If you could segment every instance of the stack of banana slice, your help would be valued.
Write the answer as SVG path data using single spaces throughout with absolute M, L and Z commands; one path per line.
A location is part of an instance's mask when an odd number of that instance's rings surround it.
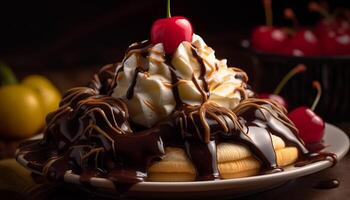
M 221 179 L 229 179 L 257 175 L 260 171 L 261 163 L 255 159 L 250 150 L 244 145 L 232 143 L 221 143 L 217 145 L 217 161 Z M 193 165 L 183 149 L 179 148 L 168 147 L 165 149 L 166 153 L 162 160 L 154 163 L 149 169 L 148 174 L 148 181 L 170 182 L 185 181 L 195 181 L 196 177 L 196 171 Z M 298 158 L 298 150 L 294 147 L 286 147 L 285 142 L 279 137 L 272 135 L 273 144 L 276 154 L 277 162 L 279 167 L 287 166 L 295 162 Z

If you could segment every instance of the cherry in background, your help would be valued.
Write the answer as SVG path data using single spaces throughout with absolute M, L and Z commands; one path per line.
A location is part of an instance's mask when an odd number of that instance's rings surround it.
M 322 50 L 322 54 L 325 55 L 329 55 L 333 56 L 340 55 L 350 55 L 350 33 L 348 33 L 340 34 L 333 31 L 331 31 L 326 34 L 322 36 L 319 37 L 321 41 Z
M 319 82 L 318 81 L 314 81 L 313 83 L 313 87 L 317 89 L 317 95 L 315 100 L 311 108 L 311 109 L 307 107 L 299 107 L 295 109 L 288 114 L 288 116 L 293 122 L 299 131 L 299 135 L 302 140 L 307 144 L 313 144 L 321 142 L 322 139 L 324 135 L 325 125 L 325 124 L 321 117 L 318 116 L 314 111 L 318 103 L 321 96 L 321 87 Z
M 175 51 L 180 43 L 184 41 L 192 42 L 193 31 L 191 23 L 184 17 L 181 16 L 171 17 L 170 10 L 170 0 L 168 0 L 167 7 L 167 18 L 163 18 L 158 20 L 153 23 L 151 30 L 151 40 L 152 44 L 162 43 L 164 45 L 164 49 L 166 53 L 171 54 Z
M 342 12 L 341 13 L 337 12 L 337 15 L 333 14 L 330 13 L 329 8 L 326 2 L 319 3 L 313 2 L 312 1 L 309 5 L 309 10 L 312 12 L 316 12 L 320 14 L 323 18 L 315 27 L 314 31 L 315 31 L 316 35 L 320 35 L 325 34 L 330 31 L 334 31 L 339 33 L 343 33 L 347 32 L 350 28 L 350 11 L 348 10 L 342 10 Z
M 266 25 L 257 27 L 253 30 L 251 38 L 252 46 L 255 50 L 271 53 L 280 53 L 282 50 L 284 46 L 285 42 L 287 38 L 287 35 L 283 29 L 279 28 L 273 26 L 273 19 L 272 8 L 271 4 L 272 4 L 271 0 L 263 0 L 263 2 L 265 13 L 266 21 Z
M 291 20 L 293 23 L 294 28 L 289 30 L 288 38 L 283 53 L 287 55 L 300 56 L 315 56 L 320 55 L 321 51 L 320 50 L 320 46 L 319 41 L 315 34 L 314 34 L 312 30 L 304 27 L 300 27 L 300 26 L 293 10 L 289 8 L 285 9 L 284 14 L 286 18 Z
M 291 20 L 294 24 L 294 28 L 286 28 L 274 27 L 272 21 L 272 15 L 271 0 L 263 0 L 264 10 L 265 8 L 266 25 L 257 27 L 253 30 L 251 38 L 252 48 L 258 51 L 269 53 L 279 54 L 291 56 L 319 56 L 323 55 L 327 56 L 342 55 L 350 55 L 350 11 L 345 9 L 335 13 L 332 16 L 329 12 L 328 6 L 323 0 L 321 3 L 311 2 L 309 5 L 309 9 L 314 12 L 318 12 L 325 18 L 312 29 L 304 27 L 300 27 L 297 19 L 292 9 L 286 9 L 284 13 L 286 18 Z
M 284 44 L 287 38 L 286 34 L 282 29 L 270 26 L 259 26 L 253 30 L 252 37 L 252 47 L 256 50 L 271 53 L 280 53 L 284 47 Z
M 324 3 L 320 4 L 312 1 L 309 5 L 309 10 L 311 11 L 320 13 L 324 18 L 322 21 L 317 24 L 315 28 L 315 32 L 318 38 L 319 38 L 321 50 L 323 55 L 349 55 L 350 53 L 350 11 L 346 10 L 341 12 L 342 15 L 333 15 L 329 13 L 328 5 Z
M 293 77 L 297 74 L 302 72 L 306 71 L 306 66 L 303 64 L 299 64 L 287 73 L 279 83 L 273 93 L 262 93 L 258 95 L 259 98 L 264 99 L 271 99 L 277 102 L 287 109 L 288 111 L 288 104 L 286 100 L 281 96 L 279 94 L 287 82 Z

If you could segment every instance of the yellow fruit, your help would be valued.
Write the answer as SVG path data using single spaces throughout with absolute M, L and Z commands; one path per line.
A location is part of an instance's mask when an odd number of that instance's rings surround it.
M 45 116 L 50 112 L 51 112 L 57 109 L 60 101 L 61 99 L 61 95 L 57 88 L 46 78 L 42 76 L 38 75 L 30 75 L 25 78 L 22 82 L 22 84 L 28 86 L 36 91 L 40 99 L 41 103 L 43 107 Z
M 7 85 L 0 88 L 0 137 L 12 139 L 22 139 L 30 137 L 37 133 L 44 125 L 44 114 L 39 97 L 34 90 L 26 86 L 22 85 L 15 84 L 13 85 Z

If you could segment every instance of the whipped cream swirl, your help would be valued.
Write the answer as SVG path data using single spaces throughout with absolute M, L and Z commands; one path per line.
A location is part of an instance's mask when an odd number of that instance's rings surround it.
M 207 45 L 200 36 L 194 34 L 192 43 L 186 41 L 181 43 L 173 55 L 169 57 L 165 54 L 162 43 L 152 45 L 145 43 L 136 43 L 130 46 L 128 51 L 121 65 L 117 70 L 116 85 L 113 91 L 112 96 L 116 98 L 122 98 L 128 106 L 132 121 L 146 127 L 150 127 L 163 119 L 173 112 L 179 104 L 193 106 L 197 106 L 207 101 L 213 102 L 228 109 L 232 109 L 237 106 L 239 102 L 247 97 L 248 93 L 246 82 L 249 81 L 246 73 L 240 69 L 228 67 L 225 59 L 221 60 L 216 59 L 214 50 Z

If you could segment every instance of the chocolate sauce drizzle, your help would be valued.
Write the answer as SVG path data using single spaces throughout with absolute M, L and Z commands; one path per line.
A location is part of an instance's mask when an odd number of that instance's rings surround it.
M 115 82 L 117 82 L 116 80 L 118 76 L 116 75 L 120 74 L 118 73 L 124 70 L 124 66 L 123 68 L 125 62 L 131 55 L 136 54 L 143 56 L 141 57 L 146 57 L 147 54 L 149 49 L 151 46 L 151 44 L 149 40 L 147 40 L 137 43 L 135 43 L 128 47 L 127 51 L 126 52 L 123 60 L 120 66 L 120 67 L 117 68 L 115 78 Z M 139 60 L 139 57 L 138 58 Z
M 330 155 L 334 163 L 336 160 L 332 154 L 322 153 L 313 153 L 308 151 L 297 135 L 297 131 L 293 124 L 287 117 L 284 109 L 272 101 L 251 98 L 242 101 L 233 111 L 218 105 L 212 102 L 207 102 L 199 106 L 185 106 L 175 112 L 158 125 L 168 132 L 162 131 L 162 138 L 171 138 L 163 134 L 177 135 L 179 132 L 184 142 L 186 150 L 193 163 L 197 170 L 197 180 L 210 180 L 218 178 L 216 155 L 216 151 L 212 148 L 218 142 L 238 142 L 244 144 L 251 150 L 253 155 L 262 163 L 262 173 L 268 173 L 282 171 L 277 164 L 276 156 L 271 137 L 272 134 L 283 138 L 288 144 L 297 148 L 302 156 L 302 160 L 296 165 L 307 164 L 321 160 L 326 160 Z M 164 140 L 165 145 L 172 142 Z M 172 137 L 173 141 L 182 141 L 179 139 L 175 140 Z M 203 163 L 208 163 L 206 164 L 203 168 Z
M 116 82 L 115 77 L 115 70 L 121 66 L 121 63 L 118 63 L 114 64 L 110 64 L 103 67 L 102 67 L 98 73 L 94 75 L 88 86 L 96 91 L 100 94 L 107 95 L 111 95 L 112 90 L 115 86 Z
M 159 130 L 154 128 L 136 133 L 132 131 L 128 121 L 129 118 L 127 106 L 121 99 L 117 99 L 109 96 L 99 95 L 93 88 L 82 87 L 69 90 L 64 96 L 59 109 L 52 113 L 47 118 L 47 126 L 44 132 L 44 139 L 24 143 L 20 148 L 21 150 L 18 155 L 23 155 L 25 159 L 30 161 L 28 164 L 29 167 L 43 173 L 50 180 L 62 180 L 66 171 L 71 170 L 76 173 L 81 175 L 81 182 L 88 186 L 91 177 L 104 177 L 113 181 L 119 188 L 123 188 L 131 186 L 136 183 L 144 180 L 149 164 L 155 160 L 158 160 L 164 153 L 164 149 Z
M 126 96 L 127 99 L 131 99 L 133 97 L 134 93 L 134 89 L 137 82 L 137 78 L 139 73 L 142 72 L 146 72 L 144 71 L 146 70 L 141 67 L 137 67 L 134 72 L 134 75 L 131 83 L 127 91 Z
M 143 72 L 144 71 L 140 68 L 138 66 L 134 72 L 134 75 L 131 83 L 127 91 L 125 96 L 126 96 L 127 99 L 131 99 L 133 97 L 135 85 L 136 85 L 137 79 L 139 72 Z
M 175 110 L 179 109 L 180 108 L 186 104 L 181 100 L 181 98 L 178 89 L 177 85 L 181 79 L 181 78 L 176 71 L 176 70 L 172 65 L 168 63 L 170 74 L 171 72 L 171 77 L 172 91 L 175 101 Z
M 196 59 L 200 66 L 200 73 L 199 78 L 202 82 L 203 83 L 203 87 L 200 87 L 194 75 L 193 76 L 192 80 L 194 83 L 196 87 L 200 92 L 202 96 L 202 101 L 203 103 L 207 101 L 209 97 L 210 94 L 208 84 L 205 77 L 206 73 L 206 67 L 204 63 L 203 59 L 198 53 L 196 48 L 192 46 L 191 51 L 192 49 L 192 54 Z
M 261 173 L 269 173 L 283 171 L 277 164 L 276 157 L 271 138 L 272 134 L 279 136 L 289 145 L 298 148 L 300 155 L 300 162 L 295 165 L 299 166 L 330 158 L 335 164 L 336 158 L 334 154 L 319 152 L 310 152 L 298 136 L 296 128 L 286 115 L 286 110 L 273 101 L 250 98 L 242 94 L 243 99 L 233 111 L 208 100 L 210 94 L 206 74 L 206 67 L 202 58 L 193 46 L 192 53 L 202 68 L 198 78 L 204 85 L 200 86 L 194 74 L 192 80 L 202 96 L 203 104 L 196 106 L 187 105 L 181 100 L 177 86 L 182 79 L 170 62 L 171 58 L 167 56 L 165 60 L 171 75 L 171 82 L 173 95 L 176 103 L 175 109 L 168 117 L 149 129 L 133 124 L 129 118 L 128 109 L 124 101 L 109 96 L 117 83 L 118 73 L 122 71 L 125 60 L 133 54 L 138 55 L 137 60 L 141 59 L 134 71 L 134 77 L 126 93 L 126 99 L 133 97 L 138 74 L 147 71 L 148 67 L 142 62 L 150 48 L 149 42 L 143 42 L 130 47 L 127 52 L 125 58 L 121 64 L 109 65 L 101 69 L 99 73 L 94 76 L 88 87 L 80 87 L 69 90 L 64 96 L 58 109 L 47 116 L 47 125 L 44 131 L 44 139 L 26 142 L 20 146 L 18 156 L 23 156 L 28 162 L 28 167 L 42 173 L 50 180 L 62 180 L 68 170 L 80 175 L 80 181 L 89 188 L 91 177 L 102 177 L 111 180 L 119 192 L 124 193 L 134 184 L 147 179 L 147 169 L 151 163 L 162 158 L 165 146 L 174 146 L 184 148 L 195 167 L 197 172 L 197 180 L 209 180 L 220 179 L 217 162 L 216 145 L 221 142 L 237 142 L 247 146 L 255 157 L 262 164 Z M 243 80 L 243 87 L 248 79 L 242 69 L 232 68 L 239 74 L 239 78 Z M 246 93 L 243 88 L 240 93 Z

